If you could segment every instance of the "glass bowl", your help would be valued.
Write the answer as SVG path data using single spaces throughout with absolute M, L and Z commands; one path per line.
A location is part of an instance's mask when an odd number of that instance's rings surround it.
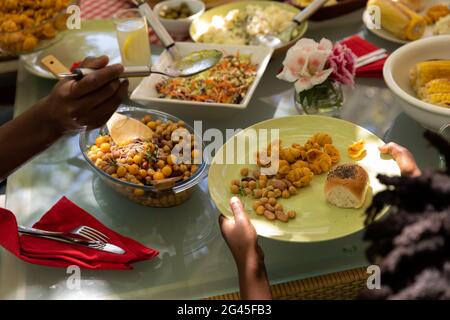
M 67 8 L 72 5 L 79 5 L 81 0 L 59 0 L 51 2 L 54 6 L 53 8 L 40 8 L 32 9 L 28 8 L 23 12 L 18 12 L 21 5 L 19 1 L 0 5 L 0 50 L 4 51 L 10 54 L 16 55 L 32 53 L 43 49 L 53 44 L 62 39 L 67 28 L 66 22 L 69 16 L 67 12 Z M 36 23 L 39 18 L 40 22 Z
M 179 205 L 188 199 L 192 192 L 194 187 L 206 176 L 207 170 L 207 166 L 204 161 L 198 166 L 198 170 L 187 180 L 176 182 L 173 186 L 163 189 L 148 185 L 139 185 L 115 178 L 105 172 L 96 166 L 89 158 L 86 153 L 89 147 L 94 144 L 100 132 L 108 132 L 106 126 L 101 128 L 92 130 L 85 130 L 80 133 L 79 144 L 84 157 L 90 167 L 101 180 L 114 190 L 132 201 L 142 205 L 157 207 L 169 207 Z M 182 120 L 176 117 L 159 111 L 122 105 L 117 112 L 139 120 L 148 114 L 155 120 L 159 119 L 164 122 L 169 120 L 176 122 Z M 186 124 L 185 127 L 190 133 L 194 133 L 194 129 Z M 202 142 L 202 150 L 204 150 L 204 145 Z M 202 137 L 196 136 L 196 140 Z

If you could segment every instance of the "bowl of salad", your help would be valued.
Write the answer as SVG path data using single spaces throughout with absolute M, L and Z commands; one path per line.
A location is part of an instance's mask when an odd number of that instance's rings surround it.
M 143 79 L 139 85 L 132 93 L 131 99 L 143 104 L 175 104 L 198 108 L 222 108 L 245 109 L 248 105 L 253 94 L 264 72 L 273 53 L 273 49 L 260 46 L 255 46 L 204 44 L 200 44 L 184 42 L 178 42 L 177 46 L 182 55 L 205 49 L 216 49 L 223 52 L 223 58 L 212 68 L 189 78 L 170 78 L 157 74 L 153 74 Z M 165 50 L 153 67 L 156 70 L 165 70 L 172 62 L 171 55 Z

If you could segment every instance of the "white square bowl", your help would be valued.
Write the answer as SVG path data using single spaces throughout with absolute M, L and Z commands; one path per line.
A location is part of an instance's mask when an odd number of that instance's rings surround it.
M 189 101 L 165 98 L 159 98 L 155 86 L 166 77 L 157 74 L 153 74 L 143 79 L 136 89 L 132 92 L 131 99 L 145 105 L 151 103 L 179 105 L 183 105 L 198 109 L 208 107 L 221 108 L 244 109 L 247 107 L 256 88 L 268 64 L 274 50 L 263 46 L 246 46 L 236 45 L 214 44 L 209 44 L 185 42 L 177 42 L 177 46 L 182 56 L 197 51 L 207 49 L 216 49 L 224 52 L 224 56 L 237 53 L 250 55 L 252 63 L 257 65 L 256 79 L 249 88 L 243 100 L 238 104 L 233 104 Z M 170 55 L 166 50 L 161 55 L 156 63 L 151 68 L 155 70 L 163 70 L 168 67 L 172 60 Z

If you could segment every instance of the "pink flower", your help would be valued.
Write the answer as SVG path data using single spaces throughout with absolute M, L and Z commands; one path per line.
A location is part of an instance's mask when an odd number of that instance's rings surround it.
M 336 43 L 333 48 L 332 53 L 328 59 L 328 66 L 334 69 L 329 78 L 345 85 L 354 85 L 355 67 L 356 57 L 353 53 L 347 46 Z
M 289 49 L 283 62 L 283 70 L 276 76 L 280 79 L 290 82 L 295 82 L 296 91 L 299 92 L 310 89 L 316 85 L 323 83 L 329 76 L 333 72 L 333 68 L 330 67 L 326 69 L 328 58 L 332 54 L 333 46 L 331 41 L 323 38 L 319 43 L 311 39 L 303 38 L 298 41 L 294 46 Z

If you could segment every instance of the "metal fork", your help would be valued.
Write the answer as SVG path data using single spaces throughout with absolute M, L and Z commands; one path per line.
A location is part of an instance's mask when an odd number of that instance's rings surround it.
M 80 240 L 88 240 L 100 243 L 106 243 L 110 239 L 106 235 L 99 231 L 93 228 L 86 226 L 81 226 L 74 229 L 68 232 L 58 232 L 42 230 L 34 228 L 21 226 L 19 224 L 18 228 L 19 232 L 34 235 L 57 237 L 66 238 L 73 241 Z

